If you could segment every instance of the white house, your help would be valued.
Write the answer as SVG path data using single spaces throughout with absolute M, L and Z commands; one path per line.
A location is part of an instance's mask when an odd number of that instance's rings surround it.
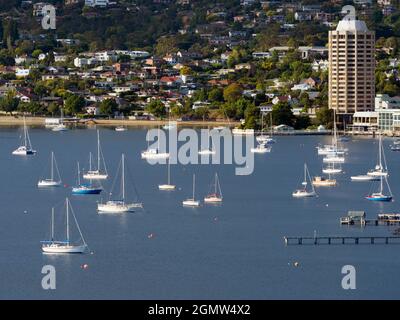
M 106 7 L 111 4 L 109 0 L 85 0 L 85 6 L 94 7 Z
M 17 68 L 15 72 L 16 77 L 25 77 L 29 76 L 30 72 L 30 69 L 25 69 Z

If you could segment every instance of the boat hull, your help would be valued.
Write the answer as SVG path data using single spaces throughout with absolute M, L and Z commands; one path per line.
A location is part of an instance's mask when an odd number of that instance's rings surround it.
M 204 200 L 205 203 L 215 204 L 218 203 L 222 203 L 223 199 L 219 197 L 216 197 L 213 196 L 209 197 L 205 197 Z
M 98 188 L 84 188 L 84 189 L 77 187 L 72 189 L 72 194 L 77 195 L 96 195 L 101 193 L 102 191 L 102 189 Z
M 372 176 L 368 175 L 364 175 L 362 176 L 352 176 L 351 179 L 353 181 L 374 181 L 378 180 L 377 177 Z
M 97 209 L 99 213 L 114 213 L 116 214 L 121 213 L 125 213 L 134 212 L 134 209 L 139 208 L 143 207 L 142 206 L 141 204 L 126 204 L 119 202 L 115 202 L 111 201 L 104 204 L 98 204 L 98 205 Z
M 199 207 L 200 205 L 200 201 L 192 200 L 186 200 L 182 202 L 182 205 L 185 207 Z
M 168 191 L 172 191 L 176 189 L 176 186 L 174 185 L 159 185 L 158 188 L 159 186 L 159 190 Z
M 12 152 L 13 155 L 23 156 L 32 155 L 36 154 L 36 151 L 34 150 L 26 149 L 28 150 L 21 149 L 17 149 Z
M 87 180 L 105 180 L 109 177 L 108 176 L 107 174 L 95 173 L 87 173 L 83 175 L 83 178 Z
M 67 245 L 43 245 L 41 250 L 45 253 L 58 254 L 81 254 L 85 252 L 88 246 L 84 245 L 77 246 Z
M 61 181 L 42 180 L 38 182 L 38 187 L 60 187 L 61 185 Z
M 390 196 L 367 196 L 366 199 L 370 201 L 377 201 L 384 202 L 388 202 L 392 201 L 392 197 Z

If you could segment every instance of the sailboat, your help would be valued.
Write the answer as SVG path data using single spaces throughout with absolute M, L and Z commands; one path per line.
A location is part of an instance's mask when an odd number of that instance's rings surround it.
M 299 189 L 292 193 L 292 196 L 298 198 L 309 197 L 313 197 L 317 195 L 315 191 L 314 187 L 312 183 L 311 184 L 312 190 L 310 191 L 307 190 L 307 186 L 308 184 L 307 179 L 311 182 L 311 178 L 306 164 L 304 164 L 304 179 L 302 183 L 303 188 L 301 189 Z
M 222 203 L 223 198 L 219 180 L 218 175 L 219 174 L 215 173 L 215 178 L 213 186 L 212 185 L 213 192 L 209 194 L 204 198 L 204 202 L 207 203 Z
M 61 109 L 61 116 L 60 123 L 54 127 L 53 126 L 52 131 L 58 132 L 67 131 L 70 129 L 64 124 L 64 120 L 63 109 Z
M 211 148 L 209 148 L 203 149 L 198 152 L 199 155 L 214 155 L 216 153 L 214 149 L 213 148 L 213 142 L 212 135 L 210 135 L 210 130 L 208 127 L 208 144 L 210 141 L 210 137 L 211 139 Z
M 76 195 L 100 194 L 102 192 L 102 188 L 100 187 L 95 186 L 90 183 L 91 184 L 81 184 L 81 180 L 80 178 L 81 174 L 80 169 L 79 162 L 77 163 L 78 175 L 78 184 L 77 186 L 72 188 L 72 193 Z
M 115 131 L 120 132 L 127 131 L 127 128 L 123 126 L 117 126 L 115 129 Z
M 262 114 L 261 125 L 261 134 L 256 137 L 257 142 L 259 142 L 261 146 L 261 144 L 274 144 L 276 141 L 272 138 L 273 132 L 272 117 L 272 113 L 270 113 L 270 125 L 271 123 L 270 130 L 270 135 L 265 135 L 263 129 L 263 120 L 264 114 Z
M 98 203 L 97 209 L 99 213 L 124 213 L 133 212 L 137 208 L 143 208 L 142 203 L 126 203 L 125 184 L 125 156 L 126 155 L 122 154 L 121 165 L 122 165 L 121 176 L 121 199 L 111 199 L 105 203 Z
M 271 146 L 268 146 L 264 143 L 260 143 L 255 147 L 250 149 L 251 152 L 254 153 L 260 154 L 269 153 L 271 152 L 272 148 Z
M 382 176 L 381 174 L 380 179 L 380 187 L 378 192 L 373 193 L 365 198 L 368 200 L 373 201 L 379 201 L 388 202 L 392 200 L 393 196 L 389 185 L 387 180 L 387 176 Z M 385 195 L 383 192 L 383 181 L 384 179 L 386 183 L 389 191 L 389 195 Z
M 54 223 L 54 208 L 52 208 L 51 223 L 51 236 L 50 240 L 42 241 L 42 251 L 45 253 L 57 254 L 76 253 L 83 253 L 87 250 L 87 245 L 85 241 L 78 223 L 70 203 L 69 199 L 67 197 L 66 202 L 66 236 L 65 240 L 59 241 L 61 240 L 55 240 Z M 70 210 L 71 212 L 82 242 L 82 244 L 72 244 L 70 240 L 70 224 L 69 220 Z
M 192 194 L 192 198 L 187 199 L 182 202 L 183 206 L 194 207 L 199 207 L 200 205 L 200 201 L 196 200 L 195 199 L 195 174 L 193 174 L 193 185 L 192 190 L 193 190 Z
M 325 160 L 325 162 L 344 162 L 344 157 L 339 157 L 342 155 L 348 150 L 339 146 L 338 143 L 337 130 L 335 109 L 334 112 L 334 122 L 333 129 L 332 144 L 328 145 L 320 146 L 317 147 L 318 153 L 318 155 L 325 155 L 330 160 Z
M 57 187 L 61 186 L 61 179 L 56 161 L 54 154 L 54 152 L 51 152 L 51 163 L 50 178 L 41 180 L 38 183 L 38 187 Z M 58 180 L 55 180 L 54 173 L 54 168 L 56 171 L 58 176 Z
M 367 174 L 367 175 L 377 177 L 383 176 L 387 176 L 389 174 L 388 173 L 385 156 L 382 143 L 382 136 L 383 135 L 379 134 L 379 145 L 378 158 L 378 162 L 374 169 L 370 170 Z
M 176 122 L 175 124 L 172 120 L 171 122 L 170 115 L 170 108 L 168 108 L 168 123 L 163 126 L 163 129 L 167 130 L 171 130 L 176 127 Z
M 339 163 L 339 165 L 335 167 L 335 162 L 330 162 L 327 167 L 323 168 L 322 172 L 326 174 L 337 174 L 342 173 L 342 169 L 340 165 Z
M 169 154 L 169 153 L 164 152 L 160 152 L 160 133 L 158 136 L 158 145 L 156 149 L 149 149 L 149 148 L 141 153 L 141 158 L 144 159 L 168 159 L 170 155 Z M 158 130 L 160 130 L 159 128 Z
M 170 165 L 170 161 L 168 161 L 168 180 L 167 184 L 162 184 L 158 186 L 159 188 L 159 190 L 166 191 L 171 191 L 176 189 L 176 186 L 171 184 L 171 180 Z
M 100 137 L 99 130 L 97 130 L 97 166 L 96 170 L 92 170 L 92 164 L 91 153 L 90 156 L 90 160 L 89 167 L 90 165 L 89 171 L 85 174 L 83 176 L 84 179 L 95 180 L 104 180 L 108 178 L 108 175 L 104 159 L 101 148 L 100 141 Z M 103 161 L 104 171 L 101 170 L 101 158 Z
M 26 125 L 26 121 L 24 116 L 23 121 L 24 122 L 23 129 L 23 141 L 22 145 L 12 152 L 13 155 L 17 155 L 21 156 L 32 155 L 36 154 L 36 150 L 33 150 L 30 139 L 28 129 Z

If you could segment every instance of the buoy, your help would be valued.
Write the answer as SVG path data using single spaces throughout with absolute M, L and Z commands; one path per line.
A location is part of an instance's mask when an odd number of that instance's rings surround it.
M 324 205 L 327 207 L 330 205 L 328 204 Z
M 24 214 L 27 214 L 29 212 L 26 210 L 24 210 Z
M 218 221 L 218 217 L 216 217 L 215 216 L 214 221 Z
M 154 234 L 152 233 L 148 235 L 149 240 L 150 239 L 154 237 Z
M 295 261 L 297 262 L 294 262 L 294 266 L 297 267 L 299 266 L 299 262 Z
M 85 270 L 89 268 L 89 265 L 88 264 L 84 264 L 80 266 L 82 267 L 81 268 Z

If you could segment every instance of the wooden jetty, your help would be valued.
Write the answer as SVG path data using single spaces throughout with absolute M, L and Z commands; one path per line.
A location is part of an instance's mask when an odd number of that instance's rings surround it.
M 394 244 L 400 244 L 400 236 L 316 236 L 312 237 L 284 237 L 284 241 L 286 246 L 291 245 L 347 245 L 370 244 L 387 244 L 385 245 Z

